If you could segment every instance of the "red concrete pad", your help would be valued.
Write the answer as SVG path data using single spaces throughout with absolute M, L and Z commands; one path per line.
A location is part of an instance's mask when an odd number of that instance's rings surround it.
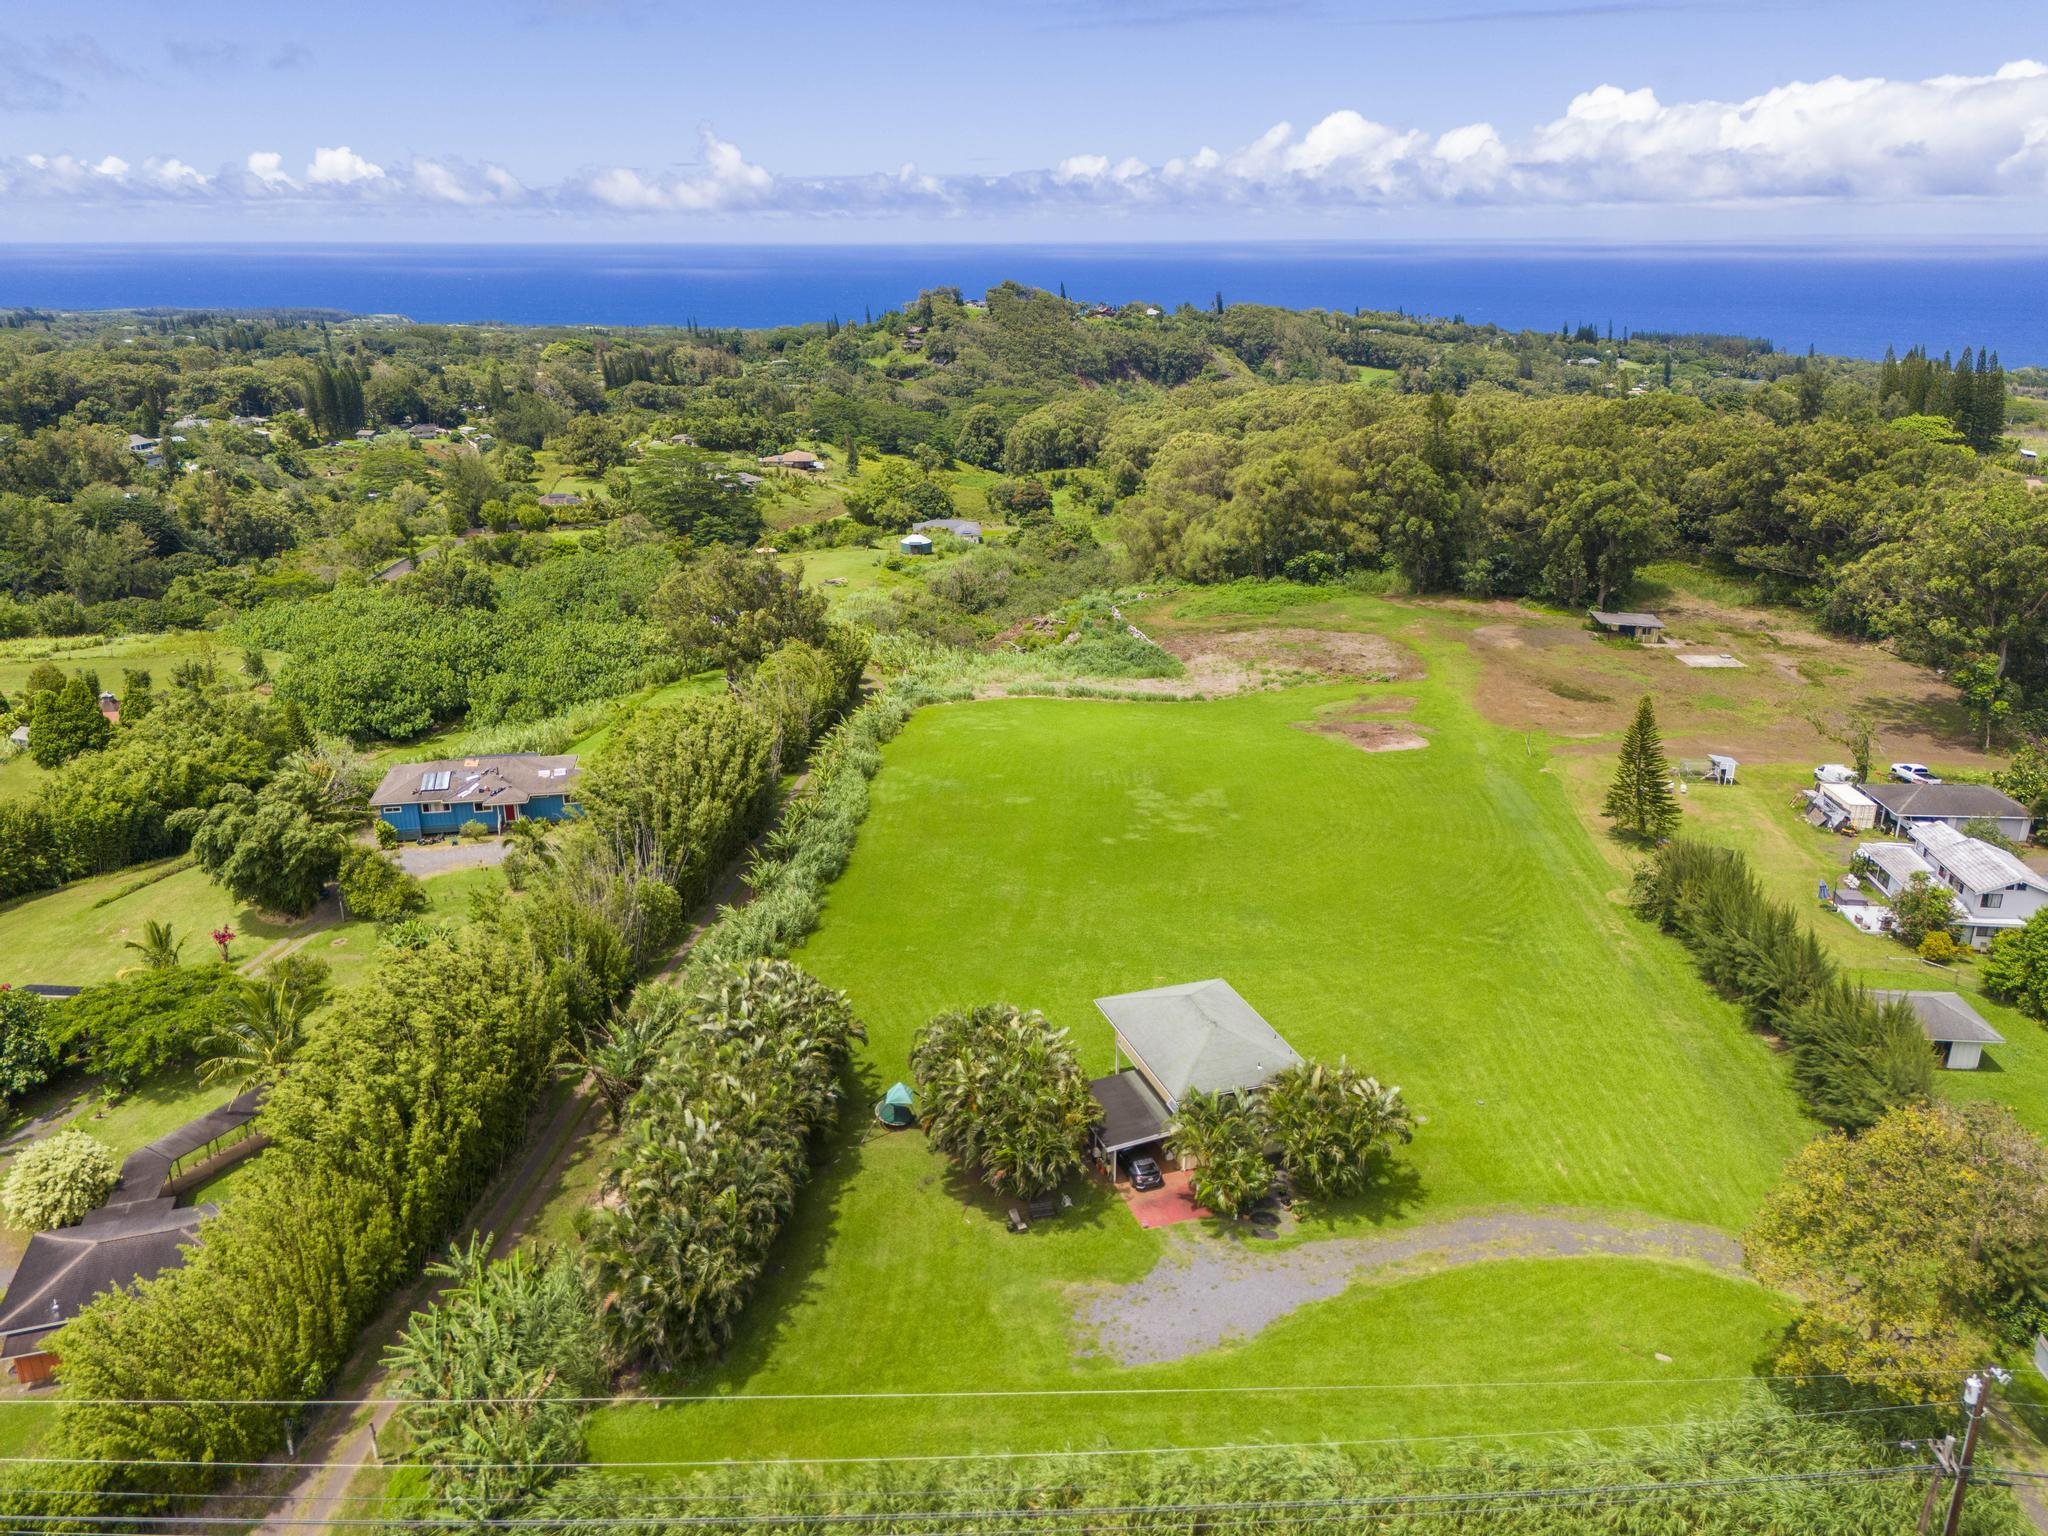
M 1176 1170 L 1164 1172 L 1165 1184 L 1159 1189 L 1140 1192 L 1127 1183 L 1118 1187 L 1141 1227 L 1151 1229 L 1210 1217 L 1213 1213 L 1196 1202 L 1190 1189 L 1191 1173 Z

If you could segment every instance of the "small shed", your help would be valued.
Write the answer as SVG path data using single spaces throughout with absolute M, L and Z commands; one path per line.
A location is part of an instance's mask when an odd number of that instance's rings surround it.
M 573 508 L 582 506 L 582 498 L 579 494 L 566 492 L 551 492 L 540 495 L 537 499 L 538 506 L 549 508 Z
M 927 556 L 933 552 L 933 542 L 927 535 L 912 533 L 903 537 L 898 544 L 902 554 L 913 556 Z
M 876 1117 L 883 1125 L 892 1129 L 905 1129 L 916 1122 L 912 1093 L 907 1085 L 899 1081 L 893 1085 L 876 1105 Z
M 1815 825 L 1836 831 L 1869 829 L 1875 825 L 1877 807 L 1875 802 L 1852 784 L 1824 783 L 1810 793 L 1811 810 L 1808 819 Z
M 1956 993 L 1914 990 L 1895 991 L 1879 990 L 1871 994 L 1880 1002 L 1903 1002 L 1914 1012 L 1928 1041 L 1935 1046 L 1949 1070 L 1974 1070 L 1980 1066 L 1983 1046 L 2005 1044 L 2005 1039 Z
M 1731 785 L 1737 783 L 1738 761 L 1731 756 L 1710 753 L 1707 760 L 1709 765 L 1707 776 L 1709 782 Z
M 929 534 L 942 531 L 966 543 L 977 544 L 982 542 L 982 524 L 974 520 L 958 518 L 940 518 L 927 520 L 913 524 L 911 531 Z
M 1589 617 L 1600 629 L 1632 639 L 1655 639 L 1663 634 L 1665 626 L 1656 614 L 1641 612 L 1615 612 L 1589 609 Z

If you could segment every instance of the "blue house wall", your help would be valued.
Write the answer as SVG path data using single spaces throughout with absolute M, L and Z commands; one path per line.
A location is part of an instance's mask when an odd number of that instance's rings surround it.
M 414 802 L 393 806 L 379 806 L 378 812 L 381 819 L 395 828 L 401 840 L 412 840 L 424 835 L 446 835 L 454 833 L 467 822 L 478 821 L 493 831 L 501 831 L 504 823 L 498 806 L 452 805 L 445 811 L 430 813 Z M 559 821 L 579 814 L 579 808 L 564 795 L 534 796 L 525 806 L 516 808 L 517 817 L 550 821 Z

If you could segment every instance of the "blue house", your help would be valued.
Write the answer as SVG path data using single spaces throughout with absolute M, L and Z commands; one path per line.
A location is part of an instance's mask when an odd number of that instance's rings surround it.
M 379 816 L 405 840 L 453 833 L 469 822 L 480 822 L 492 832 L 501 832 L 521 818 L 555 821 L 581 814 L 573 793 L 579 770 L 575 756 L 508 754 L 407 764 L 392 769 L 378 787 L 372 800 Z

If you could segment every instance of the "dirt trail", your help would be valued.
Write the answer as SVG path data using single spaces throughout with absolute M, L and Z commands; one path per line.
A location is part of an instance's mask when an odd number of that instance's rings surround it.
M 1099 1290 L 1079 1308 L 1079 1320 L 1096 1332 L 1092 1353 L 1107 1355 L 1128 1366 L 1182 1359 L 1248 1337 L 1305 1305 L 1335 1297 L 1360 1280 L 1387 1281 L 1472 1264 L 1508 1259 L 1618 1255 L 1698 1264 L 1728 1275 L 1741 1273 L 1742 1254 L 1737 1239 L 1713 1227 L 1660 1220 L 1619 1221 L 1586 1212 L 1555 1211 L 1479 1214 L 1365 1237 L 1330 1239 L 1275 1250 L 1201 1231 L 1177 1235 L 1172 1249 L 1139 1281 Z

